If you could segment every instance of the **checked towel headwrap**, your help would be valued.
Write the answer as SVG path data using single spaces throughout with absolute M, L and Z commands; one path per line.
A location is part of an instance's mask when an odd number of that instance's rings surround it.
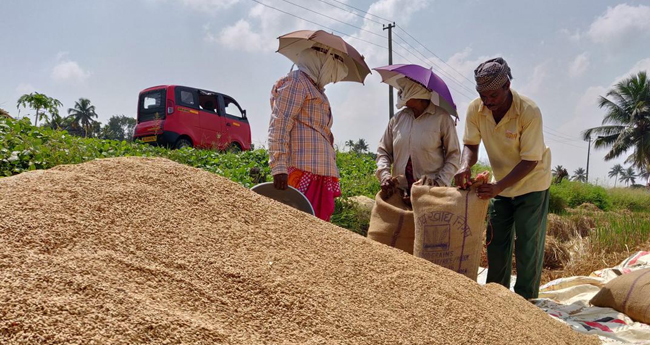
M 504 59 L 499 57 L 494 59 L 489 60 L 481 64 L 475 69 L 474 74 L 476 82 L 476 90 L 479 92 L 495 90 L 506 84 L 512 77 L 511 71 L 507 63 Z

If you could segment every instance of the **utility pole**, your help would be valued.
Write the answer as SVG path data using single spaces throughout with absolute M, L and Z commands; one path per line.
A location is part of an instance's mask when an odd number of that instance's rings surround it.
M 388 30 L 388 40 L 389 60 L 388 58 L 389 65 L 392 65 L 392 30 L 395 26 L 395 22 L 391 23 L 393 24 L 383 25 L 383 30 Z M 393 87 L 389 85 L 389 119 L 392 119 L 394 115 Z
M 588 152 L 587 159 L 586 176 L 586 180 L 588 184 L 589 172 L 589 164 L 590 152 L 591 142 L 591 138 L 589 135 L 588 140 Z

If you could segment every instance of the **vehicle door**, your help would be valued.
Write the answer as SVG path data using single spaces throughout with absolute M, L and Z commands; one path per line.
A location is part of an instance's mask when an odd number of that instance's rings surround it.
M 168 116 L 168 123 L 173 120 L 173 127 L 169 125 L 169 130 L 176 132 L 180 135 L 186 134 L 195 140 L 201 136 L 201 131 L 199 123 L 199 108 L 198 93 L 196 89 L 180 86 L 176 86 L 174 91 L 176 107 L 173 116 Z
M 246 150 L 250 149 L 250 143 L 251 139 L 250 126 L 247 118 L 246 113 L 232 97 L 225 95 L 220 95 L 222 100 L 222 104 L 224 108 L 224 119 L 227 136 L 227 142 L 223 143 L 226 145 L 231 145 L 235 143 L 239 146 L 239 149 Z
M 218 144 L 225 135 L 225 131 L 222 117 L 219 114 L 219 99 L 217 94 L 212 92 L 202 90 L 198 90 L 199 100 L 199 125 L 201 129 L 201 134 L 199 146 L 205 148 L 221 148 Z

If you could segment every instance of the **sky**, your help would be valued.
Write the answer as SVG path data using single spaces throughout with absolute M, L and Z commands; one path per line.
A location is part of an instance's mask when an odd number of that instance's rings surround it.
M 641 70 L 650 71 L 650 1 L 550 0 L 546 1 L 490 0 L 442 1 L 410 0 L 72 0 L 44 1 L 30 0 L 1 0 L 0 47 L 0 107 L 17 116 L 16 101 L 23 94 L 36 91 L 61 100 L 63 115 L 81 97 L 90 99 L 103 123 L 115 114 L 135 117 L 138 92 L 153 85 L 177 84 L 217 91 L 233 96 L 247 112 L 251 124 L 253 144 L 265 147 L 270 113 L 269 95 L 272 84 L 291 70 L 293 63 L 277 52 L 277 36 L 293 31 L 322 29 L 340 35 L 363 55 L 371 68 L 388 65 L 388 40 L 383 25 L 394 21 L 397 26 L 393 31 L 393 63 L 413 63 L 432 68 L 449 86 L 461 118 L 456 130 L 462 139 L 466 107 L 477 96 L 473 82 L 473 71 L 482 61 L 499 56 L 505 58 L 513 72 L 512 88 L 536 101 L 542 112 L 546 143 L 552 150 L 552 166 L 562 165 L 572 174 L 578 167 L 586 168 L 588 144 L 580 139 L 582 130 L 600 125 L 605 112 L 597 106 L 598 99 L 618 82 Z M 327 85 L 326 90 L 333 110 L 335 143 L 343 150 L 346 140 L 365 139 L 373 152 L 388 123 L 388 88 L 375 72 L 367 77 L 364 84 L 347 82 Z M 605 151 L 591 148 L 589 182 L 607 185 L 615 183 L 606 177 L 613 164 L 624 162 L 624 158 L 604 162 Z M 480 160 L 488 161 L 483 149 Z M 22 109 L 20 116 L 33 113 Z

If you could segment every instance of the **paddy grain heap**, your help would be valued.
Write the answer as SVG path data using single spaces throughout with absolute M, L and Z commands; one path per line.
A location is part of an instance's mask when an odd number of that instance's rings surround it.
M 498 286 L 483 287 L 458 274 L 367 239 L 257 195 L 222 177 L 162 159 L 116 158 L 22 174 L 0 180 L 0 344 L 138 344 L 326 344 L 599 344 L 598 340 L 575 333 L 528 302 Z

